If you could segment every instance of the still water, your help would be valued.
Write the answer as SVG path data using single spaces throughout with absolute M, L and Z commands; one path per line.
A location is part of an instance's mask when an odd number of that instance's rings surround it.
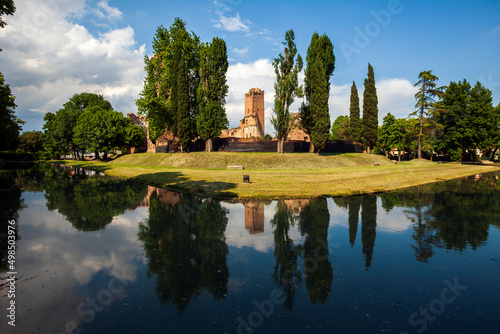
M 188 196 L 133 182 L 106 177 L 84 170 L 41 165 L 0 170 L 0 224 L 4 234 L 8 229 L 8 222 L 15 219 L 17 231 L 15 298 L 9 298 L 7 236 L 2 233 L 0 278 L 1 289 L 0 332 L 5 333 L 389 333 L 496 333 L 500 324 L 500 184 L 497 172 L 384 194 L 341 198 L 238 202 Z M 15 327 L 10 326 L 7 307 L 15 299 Z

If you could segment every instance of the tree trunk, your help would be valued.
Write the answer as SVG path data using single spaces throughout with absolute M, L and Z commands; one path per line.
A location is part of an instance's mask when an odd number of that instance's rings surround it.
M 208 138 L 205 143 L 205 152 L 213 152 L 213 143 L 212 138 Z
M 418 158 L 420 159 L 422 158 L 421 145 L 422 130 L 423 126 L 423 111 L 424 107 L 422 105 L 422 108 L 420 118 L 419 130 L 418 143 Z
M 367 154 L 370 154 L 370 146 L 367 146 Z
M 402 149 L 398 148 L 398 161 L 401 162 L 401 150 Z
M 279 138 L 278 137 L 277 144 L 277 153 L 279 154 L 283 154 L 284 152 L 284 146 L 285 138 L 283 137 Z
M 311 139 L 310 144 L 309 153 L 314 153 L 315 147 L 314 149 L 314 145 Z

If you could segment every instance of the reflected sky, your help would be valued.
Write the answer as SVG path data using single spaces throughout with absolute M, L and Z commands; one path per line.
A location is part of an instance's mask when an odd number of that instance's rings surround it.
M 500 192 L 497 173 L 377 195 L 324 199 L 238 202 L 192 197 L 141 184 L 68 170 L 62 171 L 51 166 L 12 171 L 0 170 L 2 202 L 21 210 L 10 210 L 3 204 L 2 219 L 16 219 L 19 224 L 16 264 L 19 275 L 16 285 L 17 322 L 15 330 L 1 318 L 1 333 L 68 333 L 79 330 L 83 333 L 135 332 L 142 333 L 170 332 L 247 333 L 274 333 L 279 330 L 294 333 L 355 332 L 414 333 L 491 332 L 500 322 L 500 291 L 497 282 L 500 272 Z M 466 287 L 451 303 L 440 302 L 443 290 L 453 283 Z M 4 311 L 8 302 L 6 286 L 1 286 L 1 307 Z M 420 314 L 420 309 L 432 306 L 429 318 Z M 108 205 L 112 216 L 103 211 Z M 117 196 L 123 201 L 115 205 Z

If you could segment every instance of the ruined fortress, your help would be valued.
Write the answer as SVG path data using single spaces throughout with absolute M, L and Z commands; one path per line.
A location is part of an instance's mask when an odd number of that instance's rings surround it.
M 252 88 L 245 95 L 245 102 L 244 117 L 240 122 L 239 127 L 222 131 L 221 138 L 262 138 L 265 133 L 264 95 L 264 91 L 258 88 Z
M 244 116 L 237 128 L 227 129 L 222 130 L 220 138 L 229 140 L 245 142 L 250 141 L 260 141 L 265 134 L 265 117 L 264 90 L 257 88 L 251 88 L 245 95 L 245 99 Z M 143 128 L 147 136 L 144 144 L 140 147 L 130 149 L 130 153 L 141 152 L 155 153 L 158 152 L 167 152 L 177 143 L 178 139 L 169 131 L 165 130 L 163 134 L 157 139 L 156 143 L 152 142 L 149 136 L 148 129 L 148 125 L 146 116 L 137 116 L 132 113 L 128 113 L 127 117 L 131 119 L 134 124 Z M 295 125 L 287 137 L 287 141 L 310 141 L 309 137 L 300 126 L 300 120 L 297 113 L 291 115 L 295 118 Z

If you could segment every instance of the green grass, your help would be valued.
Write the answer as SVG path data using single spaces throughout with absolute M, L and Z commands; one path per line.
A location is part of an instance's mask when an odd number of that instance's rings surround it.
M 280 155 L 273 153 L 226 153 L 222 152 L 208 153 L 197 152 L 186 154 L 139 154 L 122 156 L 108 163 L 101 163 L 66 161 L 67 164 L 90 168 L 104 172 L 109 175 L 134 179 L 173 190 L 208 196 L 231 198 L 302 198 L 328 196 L 340 196 L 387 191 L 466 176 L 500 169 L 496 166 L 485 166 L 463 165 L 457 163 L 439 164 L 425 160 L 417 160 L 395 164 L 383 156 L 360 154 L 318 155 L 314 154 L 288 154 Z M 227 165 L 243 165 L 245 170 L 228 170 Z M 242 183 L 243 175 L 249 175 L 251 183 Z

